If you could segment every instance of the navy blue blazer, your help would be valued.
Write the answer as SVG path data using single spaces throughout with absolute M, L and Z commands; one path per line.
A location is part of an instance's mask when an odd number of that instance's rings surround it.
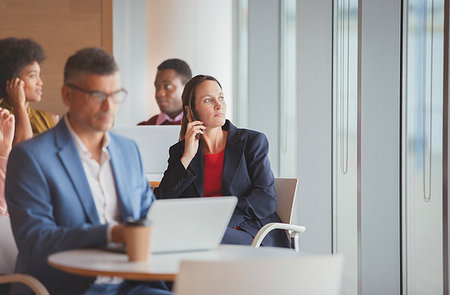
M 228 131 L 224 157 L 222 180 L 222 192 L 223 196 L 232 195 L 238 197 L 238 202 L 229 225 L 230 229 L 238 226 L 253 237 L 261 227 L 270 222 L 281 222 L 275 211 L 277 198 L 274 188 L 274 178 L 268 157 L 268 141 L 265 135 L 256 131 L 245 129 L 238 129 L 228 119 L 222 128 Z M 204 177 L 203 156 L 203 149 L 200 142 L 199 149 L 186 170 L 180 160 L 184 152 L 185 144 L 184 140 L 172 146 L 169 151 L 168 167 L 159 186 L 155 191 L 156 197 L 161 199 L 203 196 Z M 291 247 L 284 231 L 273 231 L 263 241 L 263 246 L 272 246 Z
M 80 294 L 87 290 L 95 279 L 67 274 L 50 267 L 47 263 L 47 258 L 50 254 L 60 251 L 88 247 L 98 247 L 107 245 L 107 225 L 100 222 L 86 175 L 75 143 L 68 130 L 64 120 L 60 120 L 56 127 L 13 148 L 8 161 L 5 192 L 14 235 L 19 251 L 16 266 L 16 272 L 29 274 L 40 280 L 49 290 L 50 294 Z M 138 148 L 132 140 L 110 133 L 110 143 L 108 147 L 118 196 L 121 216 L 124 222 L 128 217 L 138 218 L 145 217 L 154 197 L 145 177 Z M 26 293 L 25 289 L 20 289 L 22 285 L 15 285 L 13 289 L 14 293 Z

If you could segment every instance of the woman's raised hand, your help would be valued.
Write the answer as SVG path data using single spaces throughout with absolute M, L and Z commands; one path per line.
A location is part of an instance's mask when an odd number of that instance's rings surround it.
M 0 108 L 0 156 L 4 157 L 8 157 L 10 151 L 12 147 L 13 138 L 14 136 L 15 120 L 14 115 L 10 114 L 8 110 Z
M 18 78 L 13 78 L 6 82 L 6 90 L 8 102 L 11 103 L 14 109 L 15 121 L 15 131 L 14 135 L 13 144 L 14 145 L 29 139 L 33 136 L 32 128 L 31 125 L 27 110 L 28 104 L 26 100 L 25 93 L 25 82 Z
M 25 85 L 24 81 L 18 78 L 13 78 L 13 79 L 6 81 L 6 88 L 7 96 L 9 101 L 13 106 L 16 109 L 26 105 L 26 100 L 25 93 L 24 89 Z
M 191 161 L 195 156 L 197 152 L 199 145 L 199 138 L 201 137 L 196 135 L 202 135 L 204 130 L 206 128 L 201 121 L 193 121 L 188 123 L 185 136 L 185 148 L 184 153 L 181 159 L 183 166 L 187 169 Z

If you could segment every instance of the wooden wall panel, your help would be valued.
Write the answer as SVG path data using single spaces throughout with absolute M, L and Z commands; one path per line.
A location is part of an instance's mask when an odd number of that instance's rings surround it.
M 79 49 L 84 47 L 99 46 L 112 53 L 112 0 L 41 0 L 37 1 L 25 0 L 0 0 L 0 38 L 11 37 L 32 38 L 41 44 L 46 52 L 47 58 L 41 65 L 42 77 L 44 84 L 44 94 L 40 103 L 34 107 L 62 115 L 66 111 L 60 96 L 60 91 L 62 84 L 64 64 L 69 56 Z

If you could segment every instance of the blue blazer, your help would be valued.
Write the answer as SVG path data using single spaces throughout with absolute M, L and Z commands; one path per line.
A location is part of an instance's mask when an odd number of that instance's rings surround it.
M 80 248 L 105 246 L 107 242 L 107 225 L 100 222 L 92 195 L 76 145 L 68 130 L 64 120 L 60 120 L 56 127 L 13 148 L 8 160 L 5 192 L 13 231 L 19 251 L 16 266 L 16 272 L 29 274 L 40 280 L 49 290 L 50 294 L 82 294 L 95 279 L 67 274 L 50 267 L 47 263 L 47 258 L 50 254 L 61 251 Z M 145 217 L 154 197 L 144 174 L 138 147 L 132 140 L 110 133 L 110 143 L 108 147 L 118 196 L 121 215 L 124 222 L 129 217 L 138 218 Z M 24 290 L 18 285 L 13 287 L 13 293 L 23 294 Z
M 225 149 L 222 179 L 222 194 L 237 196 L 239 201 L 229 224 L 229 229 L 238 226 L 253 237 L 263 225 L 272 222 L 281 222 L 275 211 L 277 198 L 274 188 L 274 178 L 268 157 L 268 140 L 264 134 L 256 131 L 245 129 L 238 129 L 228 119 L 222 128 L 228 131 L 227 141 Z M 184 152 L 185 141 L 183 140 L 172 146 L 169 151 L 168 167 L 159 186 L 155 191 L 157 198 L 165 199 L 170 198 L 196 197 L 203 196 L 204 181 L 203 150 L 201 143 L 196 154 L 186 170 L 180 160 Z M 263 241 L 263 246 L 272 246 L 291 247 L 284 231 L 273 231 Z M 235 237 L 239 239 L 239 235 Z

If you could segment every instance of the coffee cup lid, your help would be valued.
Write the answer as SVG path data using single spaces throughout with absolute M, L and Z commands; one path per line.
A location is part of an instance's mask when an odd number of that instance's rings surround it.
M 126 221 L 126 226 L 149 226 L 151 225 L 151 221 L 145 218 L 140 218 L 142 219 L 137 220 L 131 217 L 128 217 Z

